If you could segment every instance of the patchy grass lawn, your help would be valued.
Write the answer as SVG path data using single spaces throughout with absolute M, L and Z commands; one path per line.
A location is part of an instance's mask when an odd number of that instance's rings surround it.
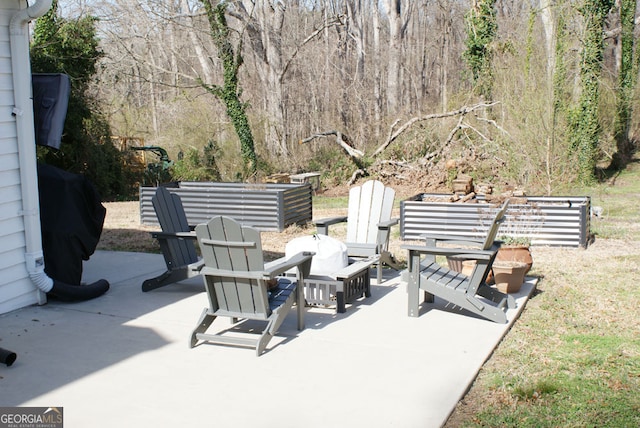
M 618 177 L 614 185 L 606 184 L 587 191 L 592 197 L 592 205 L 603 206 L 603 217 L 592 221 L 595 242 L 587 249 L 534 248 L 534 274 L 541 277 L 536 296 L 529 301 L 520 318 L 483 368 L 471 389 L 458 406 L 445 427 L 559 427 L 640 427 L 640 321 L 638 317 L 640 302 L 640 168 L 636 164 Z

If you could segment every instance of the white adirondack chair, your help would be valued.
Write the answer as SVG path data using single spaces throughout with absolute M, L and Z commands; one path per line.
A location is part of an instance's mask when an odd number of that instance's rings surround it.
M 328 226 L 347 221 L 347 234 L 345 243 L 347 247 L 349 257 L 360 258 L 368 258 L 374 256 L 380 256 L 377 265 L 377 280 L 379 285 L 382 280 L 382 265 L 384 264 L 398 271 L 401 267 L 392 254 L 388 250 L 391 226 L 398 224 L 399 218 L 391 218 L 395 195 L 395 190 L 376 180 L 366 181 L 362 186 L 351 187 L 349 194 L 348 215 L 344 216 L 315 220 L 318 234 L 328 235 Z

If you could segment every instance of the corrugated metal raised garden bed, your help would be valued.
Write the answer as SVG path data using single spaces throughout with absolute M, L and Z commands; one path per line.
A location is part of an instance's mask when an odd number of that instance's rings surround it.
M 498 236 L 522 237 L 530 238 L 532 245 L 564 246 L 573 247 L 587 247 L 589 242 L 590 228 L 590 197 L 558 197 L 528 196 L 521 198 L 516 198 L 510 203 L 505 220 L 501 225 Z M 402 240 L 418 240 L 423 233 L 481 237 L 485 235 L 491 219 L 497 207 L 486 202 L 484 196 L 480 195 L 471 203 L 446 202 L 451 195 L 422 193 L 400 202 L 400 223 Z
M 206 222 L 215 215 L 223 215 L 231 217 L 243 224 L 265 231 L 282 231 L 290 225 L 306 223 L 312 219 L 312 197 L 310 184 L 261 184 L 206 182 L 177 182 L 168 187 L 170 192 L 178 194 L 181 198 L 189 224 L 193 225 Z M 157 187 L 140 187 L 140 224 L 151 225 L 158 224 L 151 200 Z

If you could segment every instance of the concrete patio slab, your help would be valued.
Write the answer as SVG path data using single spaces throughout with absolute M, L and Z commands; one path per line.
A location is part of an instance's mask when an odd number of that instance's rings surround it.
M 423 305 L 420 318 L 407 317 L 407 294 L 397 272 L 385 270 L 384 283 L 372 286 L 372 297 L 348 306 L 345 314 L 336 314 L 333 309 L 307 308 L 305 331 L 297 332 L 293 310 L 263 355 L 257 358 L 251 349 L 213 345 L 187 346 L 190 334 L 207 302 L 200 277 L 142 294 L 141 281 L 165 270 L 162 255 L 97 251 L 85 265 L 83 278 L 87 283 L 104 277 L 112 284 L 108 294 L 84 303 L 49 302 L 46 306 L 29 307 L 0 316 L 0 347 L 15 351 L 19 357 L 11 367 L 0 366 L 0 406 L 63 407 L 65 427 L 357 427 L 441 427 L 476 376 L 479 370 L 518 316 L 535 287 L 535 279 L 529 277 L 516 297 L 518 308 L 508 311 L 509 324 L 496 324 L 458 311 L 437 299 L 435 305 Z M 230 328 L 228 319 L 216 321 L 220 328 Z

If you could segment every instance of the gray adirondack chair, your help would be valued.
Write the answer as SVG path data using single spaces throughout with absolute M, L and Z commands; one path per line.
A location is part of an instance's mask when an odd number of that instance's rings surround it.
M 349 257 L 362 258 L 367 258 L 378 255 L 380 259 L 377 263 L 377 280 L 379 285 L 382 280 L 382 264 L 398 270 L 402 267 L 388 249 L 391 226 L 398 224 L 399 218 L 391 218 L 395 195 L 395 190 L 390 187 L 385 187 L 382 182 L 375 180 L 366 181 L 362 186 L 351 187 L 349 194 L 348 211 L 347 216 L 327 218 L 314 221 L 317 228 L 317 233 L 328 235 L 330 225 L 347 222 L 347 234 L 345 242 Z
M 152 198 L 152 203 L 162 231 L 151 232 L 152 237 L 158 240 L 165 262 L 167 270 L 159 276 L 143 281 L 142 290 L 145 292 L 199 275 L 204 262 L 198 259 L 195 245 L 196 237 L 193 227 L 189 226 L 183 206 L 179 195 L 173 194 L 164 187 L 158 187 L 155 194 Z
M 303 283 L 305 275 L 309 273 L 313 253 L 299 253 L 287 259 L 283 258 L 264 264 L 260 235 L 256 229 L 246 226 L 242 226 L 232 218 L 221 216 L 211 218 L 207 224 L 199 224 L 195 229 L 205 265 L 201 270 L 204 279 L 209 306 L 203 311 L 197 326 L 191 335 L 190 346 L 194 347 L 200 341 L 221 344 L 251 347 L 255 349 L 258 356 L 262 353 L 271 339 L 275 334 L 295 302 L 297 306 L 297 326 L 299 330 L 304 329 L 304 294 L 302 288 L 296 285 Z M 267 324 L 260 334 L 247 332 L 245 337 L 226 335 L 226 330 L 213 334 L 206 332 L 217 317 L 229 317 L 236 325 L 244 320 L 262 320 Z M 293 268 L 297 268 L 297 282 L 278 276 Z M 268 280 L 277 278 L 277 285 L 268 290 Z
M 408 300 L 408 315 L 414 317 L 419 316 L 419 291 L 425 291 L 425 302 L 433 302 L 433 297 L 437 296 L 451 303 L 489 320 L 500 323 L 507 323 L 506 310 L 516 305 L 513 297 L 500 292 L 496 289 L 488 286 L 485 282 L 500 245 L 500 241 L 495 240 L 499 225 L 503 220 L 508 204 L 508 200 L 497 211 L 489 227 L 485 238 L 481 238 L 435 235 L 425 235 L 425 245 L 403 245 L 402 248 L 408 250 L 408 267 L 401 277 L 407 282 Z M 451 270 L 439 264 L 436 260 L 436 256 L 452 256 L 476 261 L 475 267 L 469 276 Z M 447 243 L 446 247 L 437 246 L 441 243 Z

